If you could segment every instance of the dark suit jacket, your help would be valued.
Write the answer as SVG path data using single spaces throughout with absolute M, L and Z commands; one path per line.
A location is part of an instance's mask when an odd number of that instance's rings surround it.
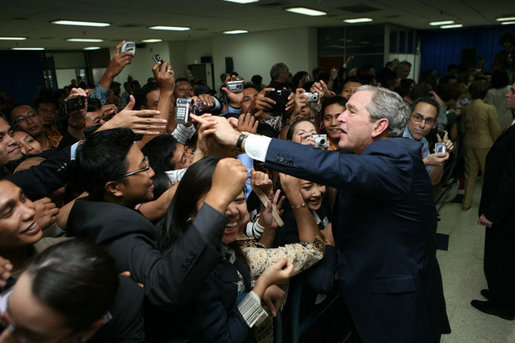
M 404 138 L 392 138 L 371 143 L 361 155 L 347 154 L 330 151 L 319 151 L 307 146 L 273 139 L 269 146 L 266 157 L 266 167 L 337 188 L 338 192 L 334 209 L 333 232 L 339 252 L 339 276 L 344 296 L 358 331 L 365 342 L 433 342 L 436 336 L 450 331 L 446 313 L 440 272 L 436 257 L 435 239 L 436 225 L 436 212 L 430 180 L 420 157 L 420 143 Z
M 47 159 L 41 163 L 26 170 L 20 171 L 15 174 L 7 176 L 7 179 L 15 184 L 22 189 L 25 195 L 32 200 L 36 200 L 50 195 L 52 192 L 65 185 L 66 180 L 65 176 L 70 166 L 70 147 L 66 147 L 59 150 L 55 149 L 51 155 L 43 155 Z
M 515 125 L 513 125 L 504 131 L 494 144 L 487 155 L 483 187 L 479 210 L 479 215 L 483 214 L 494 223 L 494 227 L 506 230 L 515 230 Z
M 153 306 L 166 311 L 186 306 L 196 294 L 204 281 L 214 268 L 218 259 L 222 236 L 228 218 L 204 203 L 192 224 L 170 253 L 163 255 L 157 248 L 157 239 L 158 231 L 153 224 L 137 211 L 114 203 L 93 201 L 83 198 L 76 201 L 70 213 L 67 225 L 67 233 L 72 236 L 92 239 L 99 243 L 107 246 L 109 251 L 115 259 L 119 272 L 130 271 L 132 279 L 143 284 L 146 298 Z

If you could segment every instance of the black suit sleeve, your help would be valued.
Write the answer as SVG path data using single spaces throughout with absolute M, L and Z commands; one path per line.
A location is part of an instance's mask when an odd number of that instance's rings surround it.
M 30 168 L 26 170 L 20 171 L 15 174 L 8 177 L 7 179 L 20 187 L 28 198 L 32 200 L 36 200 L 47 196 L 65 184 L 65 173 L 71 162 L 70 157 L 70 147 L 65 148 L 57 151 L 39 165 Z

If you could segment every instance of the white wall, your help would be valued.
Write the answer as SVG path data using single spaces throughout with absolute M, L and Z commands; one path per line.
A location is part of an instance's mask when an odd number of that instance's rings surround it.
M 66 86 L 70 85 L 72 79 L 76 79 L 76 69 L 56 69 L 56 74 L 57 84 L 58 88 L 62 89 Z
M 170 51 L 168 42 L 164 42 L 160 43 L 155 43 L 147 44 L 146 48 L 137 48 L 135 57 L 132 59 L 131 64 L 127 65 L 124 69 L 114 80 L 122 84 L 122 92 L 123 90 L 123 83 L 126 82 L 129 75 L 134 79 L 139 81 L 142 86 L 144 85 L 149 77 L 153 77 L 152 68 L 154 64 L 152 57 L 156 54 L 158 54 L 166 61 L 170 61 Z M 110 50 L 111 57 L 114 52 L 114 48 Z
M 136 55 L 131 64 L 127 66 L 115 80 L 123 84 L 129 74 L 142 84 L 146 83 L 147 78 L 152 76 L 151 68 L 153 64 L 151 57 L 158 52 L 164 60 L 171 61 L 173 67 L 176 71 L 176 77 L 184 76 L 187 65 L 200 63 L 201 56 L 212 56 L 214 65 L 214 78 L 218 88 L 220 84 L 219 77 L 225 70 L 225 57 L 233 57 L 234 69 L 249 82 L 254 73 L 263 76 L 263 83 L 268 84 L 270 80 L 269 73 L 271 66 L 278 62 L 284 62 L 289 68 L 291 73 L 303 70 L 310 71 L 318 65 L 317 54 L 317 33 L 316 28 L 300 28 L 284 30 L 259 32 L 237 35 L 227 35 L 196 41 L 174 41 L 150 44 L 144 49 L 137 49 Z

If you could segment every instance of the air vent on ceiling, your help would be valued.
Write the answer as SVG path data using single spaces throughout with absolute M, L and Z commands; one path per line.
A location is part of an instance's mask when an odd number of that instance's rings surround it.
M 348 12 L 359 14 L 359 13 L 363 13 L 377 11 L 380 9 L 364 5 L 353 5 L 351 6 L 338 7 L 337 9 Z
M 24 21 L 29 19 L 26 17 L 15 17 L 11 19 L 18 21 Z

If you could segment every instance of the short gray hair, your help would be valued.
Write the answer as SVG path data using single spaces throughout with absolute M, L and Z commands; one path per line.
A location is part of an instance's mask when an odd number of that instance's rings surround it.
M 374 92 L 371 102 L 367 106 L 371 119 L 375 121 L 384 118 L 388 119 L 389 125 L 385 132 L 388 137 L 398 137 L 402 135 L 411 114 L 408 104 L 396 93 L 385 88 L 367 85 L 357 87 L 356 92 L 365 90 Z

